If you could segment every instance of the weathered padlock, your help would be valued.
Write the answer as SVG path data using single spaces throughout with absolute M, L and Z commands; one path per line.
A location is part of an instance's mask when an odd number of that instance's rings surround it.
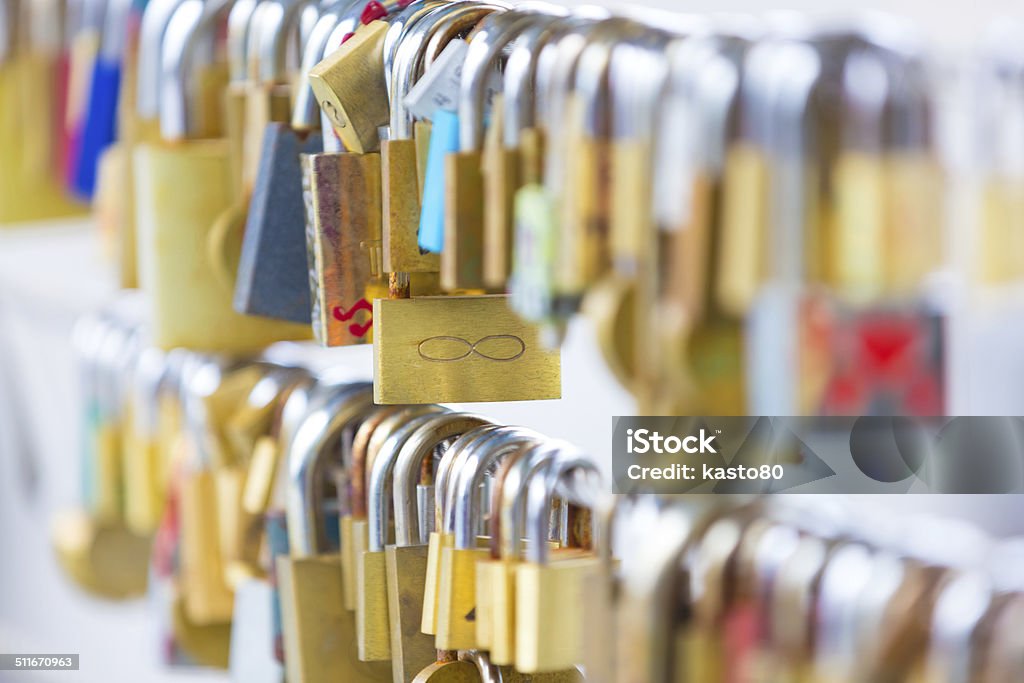
M 437 621 L 436 646 L 444 650 L 474 649 L 476 637 L 475 626 L 476 562 L 486 557 L 486 550 L 477 548 L 477 538 L 483 514 L 479 489 L 490 469 L 521 446 L 539 441 L 539 435 L 524 429 L 503 427 L 486 434 L 472 445 L 464 460 L 458 463 L 458 469 L 451 473 L 446 492 L 445 531 L 452 534 L 452 546 L 441 547 L 437 594 Z
M 382 404 L 440 402 L 466 402 L 551 399 L 561 396 L 560 352 L 543 349 L 535 328 L 523 322 L 510 310 L 506 296 L 460 296 L 456 297 L 423 297 L 408 299 L 379 299 L 374 302 L 375 333 L 374 338 L 375 401 Z
M 393 678 L 395 682 L 411 680 L 417 672 L 434 661 L 435 655 L 433 639 L 421 632 L 422 614 L 422 600 L 426 580 L 428 547 L 416 521 L 420 516 L 416 504 L 421 474 L 436 448 L 446 441 L 488 422 L 482 418 L 461 413 L 430 417 L 403 445 L 394 464 L 393 489 L 395 528 L 395 544 L 385 547 L 385 557 Z
M 343 609 L 339 558 L 328 538 L 325 522 L 325 506 L 324 489 L 329 473 L 330 460 L 345 426 L 358 418 L 369 407 L 369 394 L 365 386 L 356 385 L 333 393 L 311 411 L 299 427 L 292 441 L 289 454 L 290 475 L 287 496 L 288 521 L 291 555 L 277 559 L 288 680 L 308 683 L 332 680 L 341 674 L 346 680 L 367 681 L 385 681 L 390 679 L 390 668 L 385 664 L 368 664 L 360 662 L 357 657 L 353 619 Z
M 305 216 L 300 155 L 314 153 L 322 149 L 322 139 L 316 131 L 294 129 L 287 123 L 273 120 L 267 123 L 262 140 L 261 154 L 244 234 L 233 305 L 238 312 L 301 323 L 309 323 L 311 307 L 305 237 Z M 255 88 L 280 88 L 288 79 L 286 45 L 298 34 L 302 3 L 288 5 L 281 17 L 268 12 L 261 15 L 263 21 L 248 28 L 261 34 L 260 54 L 258 58 L 260 81 Z
M 211 32 L 219 15 L 215 12 L 204 13 L 205 5 L 197 0 L 185 0 L 173 15 L 164 39 L 163 83 L 160 106 L 164 142 L 141 145 L 136 153 L 141 279 L 151 303 L 154 345 L 164 348 L 185 346 L 197 349 L 243 351 L 259 348 L 279 339 L 309 337 L 308 326 L 292 325 L 240 316 L 231 309 L 230 244 L 215 242 L 214 221 L 229 208 L 235 196 L 228 182 L 228 146 L 224 140 L 184 140 L 194 130 L 192 106 L 185 94 L 193 53 Z

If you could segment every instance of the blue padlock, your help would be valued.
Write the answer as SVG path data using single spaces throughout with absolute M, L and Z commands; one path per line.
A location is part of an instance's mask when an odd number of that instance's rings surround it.
M 121 82 L 122 66 L 128 29 L 128 20 L 133 4 L 133 0 L 111 0 L 107 6 L 104 18 L 103 42 L 93 68 L 88 103 L 72 185 L 73 192 L 85 199 L 91 199 L 95 191 L 97 172 L 100 158 L 107 147 L 115 141 L 118 104 Z

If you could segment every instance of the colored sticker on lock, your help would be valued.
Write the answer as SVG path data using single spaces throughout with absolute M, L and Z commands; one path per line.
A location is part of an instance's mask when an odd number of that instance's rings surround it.
M 418 242 L 420 249 L 438 254 L 442 251 L 444 240 L 445 208 L 445 160 L 449 154 L 458 151 L 459 139 L 459 120 L 457 114 L 439 109 L 435 114 L 431 135 L 418 236 Z

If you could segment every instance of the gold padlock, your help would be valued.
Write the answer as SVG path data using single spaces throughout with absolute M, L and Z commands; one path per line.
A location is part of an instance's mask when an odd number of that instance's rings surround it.
M 231 261 L 237 257 L 240 240 L 232 242 L 231 231 L 218 230 L 215 223 L 233 204 L 236 192 L 229 184 L 229 150 L 225 140 L 184 139 L 195 131 L 193 119 L 194 108 L 184 92 L 192 74 L 193 52 L 211 34 L 219 16 L 218 11 L 200 12 L 202 20 L 194 23 L 196 7 L 186 0 L 170 20 L 164 39 L 164 71 L 170 75 L 159 104 L 163 142 L 142 145 L 136 150 L 140 275 L 152 308 L 153 340 L 161 348 L 185 347 L 219 351 L 250 351 L 283 339 L 309 337 L 309 325 L 288 324 L 242 316 L 233 312 Z
M 547 543 L 550 511 L 555 489 L 562 483 L 578 498 L 574 502 L 589 510 L 597 506 L 596 496 L 602 489 L 596 465 L 587 457 L 562 450 L 543 474 L 543 485 L 531 485 L 527 498 L 526 519 L 527 540 L 526 560 L 516 568 L 515 621 L 515 668 L 524 673 L 546 673 L 573 669 L 583 661 L 583 633 L 587 626 L 583 619 L 584 590 L 589 580 L 600 568 L 601 559 L 591 552 L 582 554 L 568 550 L 557 552 L 570 555 L 562 559 L 552 557 Z M 568 530 L 569 546 L 579 547 L 576 530 Z
M 410 680 L 422 669 L 433 662 L 435 653 L 433 639 L 421 632 L 422 606 L 426 577 L 428 547 L 421 536 L 416 502 L 420 478 L 434 451 L 441 443 L 487 423 L 484 418 L 462 414 L 447 414 L 431 417 L 411 435 L 402 447 L 394 464 L 393 485 L 395 528 L 395 544 L 385 547 L 385 557 L 393 678 L 396 683 Z
M 390 492 L 395 462 L 403 445 L 422 426 L 429 424 L 433 416 L 428 414 L 404 420 L 398 428 L 392 431 L 378 450 L 370 466 L 368 461 L 366 475 L 367 525 L 366 550 L 360 554 L 358 567 L 356 612 L 357 638 L 360 659 L 367 661 L 384 661 L 392 658 L 385 550 L 391 539 L 391 526 L 389 522 L 389 508 L 393 499 Z
M 557 398 L 561 396 L 560 353 L 542 348 L 536 328 L 523 322 L 510 310 L 505 296 L 461 296 L 457 297 L 421 297 L 410 299 L 379 299 L 374 302 L 374 352 L 375 400 L 380 404 L 527 400 Z
M 487 81 L 501 52 L 520 31 L 535 21 L 535 16 L 513 13 L 495 13 L 484 19 L 469 44 L 462 70 L 458 111 L 459 119 L 459 151 L 446 159 L 446 197 L 444 247 L 441 256 L 441 285 L 446 290 L 483 288 L 484 177 L 482 173 Z M 500 137 L 501 131 L 495 127 L 500 118 L 491 120 L 493 134 Z
M 477 537 L 483 514 L 479 489 L 489 471 L 503 459 L 523 445 L 537 442 L 541 438 L 530 430 L 508 427 L 500 427 L 483 435 L 470 446 L 464 457 L 453 470 L 447 483 L 444 528 L 452 537 L 451 547 L 441 547 L 437 596 L 437 623 L 436 644 L 438 649 L 447 650 L 475 649 L 476 645 L 475 612 L 476 582 L 476 562 L 487 557 L 486 549 L 477 548 Z M 474 432 L 469 432 L 461 438 L 472 438 Z
M 500 665 L 515 664 L 516 638 L 516 572 L 521 559 L 521 543 L 527 491 L 532 478 L 546 472 L 557 452 L 555 446 L 541 445 L 525 448 L 507 458 L 496 482 L 492 507 L 491 528 L 500 532 L 496 534 L 492 530 L 491 549 L 491 560 L 478 564 L 478 573 L 490 574 L 490 585 L 481 585 L 478 579 L 478 602 L 482 593 L 490 591 L 491 611 L 491 635 L 490 648 L 492 661 Z M 482 618 L 478 624 L 478 635 L 481 627 Z
M 288 455 L 291 473 L 287 495 L 287 511 L 291 555 L 277 558 L 277 566 L 284 631 L 285 660 L 288 680 L 305 683 L 334 680 L 338 675 L 353 681 L 385 681 L 391 679 L 388 665 L 362 663 L 358 660 L 355 641 L 354 622 L 342 606 L 342 585 L 338 553 L 333 550 L 324 527 L 326 477 L 330 458 L 336 457 L 338 441 L 344 429 L 366 413 L 370 406 L 368 389 L 364 384 L 328 388 L 327 395 L 315 398 L 311 409 L 296 430 Z
M 388 272 L 435 273 L 440 270 L 439 255 L 421 251 L 417 241 L 423 180 L 418 159 L 413 120 L 404 103 L 405 96 L 434 56 L 429 50 L 439 50 L 445 46 L 432 38 L 441 34 L 457 34 L 459 29 L 467 30 L 491 9 L 484 5 L 456 4 L 434 6 L 424 3 L 416 8 L 404 24 L 394 23 L 389 33 L 400 35 L 395 48 L 390 83 L 390 122 L 388 139 L 381 142 L 384 212 L 384 269 Z
M 309 72 L 310 84 L 319 103 L 332 122 L 346 149 L 355 153 L 375 152 L 379 145 L 378 128 L 388 122 L 388 96 L 383 65 L 384 37 L 388 30 L 388 23 L 377 20 L 359 27 L 350 39 Z

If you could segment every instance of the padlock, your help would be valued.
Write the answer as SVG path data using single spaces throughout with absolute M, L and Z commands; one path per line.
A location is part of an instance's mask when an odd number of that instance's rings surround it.
M 327 681 L 342 675 L 346 680 L 367 681 L 385 681 L 390 679 L 390 667 L 385 664 L 368 664 L 360 662 L 357 657 L 353 619 L 343 609 L 338 555 L 329 542 L 325 521 L 325 487 L 329 473 L 329 460 L 337 445 L 340 432 L 368 408 L 369 394 L 363 385 L 334 392 L 308 413 L 296 432 L 289 450 L 290 475 L 287 496 L 287 512 L 291 555 L 276 558 L 284 631 L 287 679 L 300 682 Z
M 727 333 L 729 319 L 743 315 L 745 299 L 754 295 L 759 279 L 758 249 L 756 242 L 760 229 L 762 189 L 757 179 L 757 157 L 741 146 L 728 122 L 740 116 L 740 70 L 750 42 L 745 35 L 694 36 L 674 46 L 669 55 L 669 74 L 665 102 L 659 109 L 656 133 L 660 142 L 655 151 L 654 204 L 659 243 L 665 255 L 658 276 L 658 363 L 663 380 L 655 398 L 658 414 L 685 413 L 697 398 L 711 406 L 736 404 L 743 383 L 724 377 L 721 370 L 729 370 L 731 378 L 739 374 L 737 363 L 714 365 L 692 361 L 687 341 L 691 334 L 697 334 L 695 350 L 725 354 L 735 343 L 702 343 L 706 331 Z M 730 73 L 728 90 L 717 89 L 699 77 L 709 59 Z
M 652 156 L 655 112 L 668 76 L 668 65 L 664 54 L 672 36 L 649 32 L 616 46 L 611 52 L 609 66 L 612 106 L 623 112 L 612 121 L 610 186 L 613 190 L 609 204 L 608 240 L 612 266 L 602 286 L 617 288 L 621 310 L 609 309 L 599 323 L 605 356 L 614 356 L 621 335 L 631 334 L 634 340 L 626 345 L 632 352 L 633 380 L 629 383 L 644 408 L 652 404 L 651 387 L 656 385 L 658 370 L 651 353 L 657 348 L 651 335 L 645 335 L 651 324 L 657 267 L 655 234 L 650 199 L 653 173 Z M 620 322 L 631 308 L 634 320 L 623 329 L 614 329 Z M 638 70 L 644 78 L 634 77 Z
M 231 308 L 231 276 L 229 269 L 233 246 L 214 230 L 213 222 L 231 206 L 233 191 L 228 186 L 228 144 L 222 140 L 181 140 L 192 131 L 193 112 L 184 93 L 191 53 L 212 30 L 219 15 L 215 12 L 204 13 L 204 5 L 189 0 L 180 5 L 171 20 L 164 39 L 163 86 L 161 96 L 161 126 L 166 143 L 140 145 L 136 153 L 140 265 L 142 281 L 152 306 L 153 344 L 166 349 L 178 346 L 221 351 L 249 351 L 281 339 L 309 337 L 308 327 L 253 319 L 238 315 Z
M 454 472 L 469 455 L 469 447 L 498 428 L 498 425 L 482 425 L 459 438 L 448 448 L 437 469 L 435 480 L 434 530 L 428 534 L 427 564 L 422 605 L 421 632 L 435 636 L 437 632 L 441 557 L 443 548 L 451 548 L 454 541 L 454 534 L 446 527 L 447 511 L 447 491 L 450 486 L 454 486 L 455 478 Z
M 393 501 L 390 492 L 395 461 L 404 443 L 422 426 L 429 424 L 434 416 L 428 414 L 403 421 L 397 429 L 392 430 L 378 450 L 371 463 L 368 456 L 365 472 L 365 493 L 367 513 L 366 547 L 357 558 L 357 583 L 356 618 L 359 659 L 366 661 L 388 661 L 392 657 L 387 584 L 387 573 L 384 549 L 391 539 L 389 507 Z
M 387 575 L 387 594 L 393 678 L 395 682 L 412 680 L 416 673 L 434 661 L 435 655 L 433 639 L 421 632 L 422 605 L 426 576 L 428 547 L 419 533 L 418 513 L 415 502 L 421 474 L 427 461 L 439 445 L 477 427 L 487 424 L 486 419 L 461 413 L 427 417 L 427 422 L 416 430 L 403 445 L 394 464 L 393 489 L 395 528 L 395 544 L 385 547 L 385 563 Z
M 319 103 L 331 120 L 346 149 L 356 153 L 365 153 L 377 150 L 379 146 L 378 128 L 388 122 L 388 96 L 384 75 L 383 61 L 384 37 L 389 25 L 383 21 L 377 20 L 358 27 L 350 40 L 310 71 L 310 83 Z
M 520 320 L 510 311 L 506 296 L 462 296 L 458 297 L 422 297 L 404 300 L 380 298 L 374 302 L 375 325 L 374 348 L 375 401 L 382 404 L 438 402 L 460 402 L 526 400 L 558 398 L 561 393 L 559 352 L 546 350 L 541 346 L 536 329 Z
M 590 22 L 568 26 L 561 40 L 549 42 L 542 47 L 536 68 L 537 126 L 543 130 L 543 170 L 517 190 L 514 202 L 514 238 L 512 271 L 509 282 L 510 301 L 515 311 L 526 320 L 547 325 L 557 338 L 561 336 L 555 308 L 554 282 L 560 208 L 567 179 L 565 171 L 568 156 L 562 148 L 566 108 L 576 64 L 585 44 L 583 38 L 586 32 L 593 30 Z M 528 138 L 542 137 L 531 132 L 523 134 Z M 518 125 L 509 120 L 505 125 Z M 529 163 L 524 158 L 524 167 Z
M 64 118 L 60 114 L 60 105 L 68 88 L 59 83 L 61 71 L 66 78 L 68 54 L 62 51 L 61 39 L 25 40 L 28 33 L 27 21 L 40 21 L 44 31 L 59 33 L 61 21 L 50 8 L 38 3 L 17 3 L 8 6 L 4 26 L 0 33 L 0 97 L 13 104 L 0 111 L 0 203 L 0 225 L 83 214 L 88 208 L 64 195 L 61 168 L 54 174 L 52 154 L 64 152 L 66 147 L 54 134 L 59 138 L 64 129 Z M 94 51 L 97 39 L 93 32 L 86 41 Z M 42 82 L 55 87 L 41 87 Z
M 368 475 L 372 470 L 374 461 L 388 438 L 410 420 L 425 415 L 430 415 L 448 411 L 443 407 L 432 404 L 417 406 L 406 406 L 390 413 L 375 426 L 372 419 L 359 428 L 353 443 L 351 464 L 349 463 L 347 480 L 351 514 L 351 519 L 348 530 L 348 546 L 342 548 L 342 567 L 346 582 L 350 583 L 351 605 L 356 609 L 361 589 L 358 575 L 362 554 L 367 549 L 369 532 L 368 524 L 367 491 Z
M 522 31 L 516 39 L 506 61 L 499 109 L 491 115 L 500 122 L 501 137 L 491 136 L 492 145 L 485 145 L 483 165 L 484 194 L 483 281 L 487 289 L 504 289 L 511 269 L 515 194 L 524 183 L 539 181 L 539 169 L 533 173 L 525 173 L 522 167 L 524 157 L 536 161 L 540 158 L 535 149 L 527 151 L 522 149 L 524 141 L 523 130 L 533 129 L 534 103 L 533 77 L 536 61 L 542 47 L 555 33 L 564 20 L 552 17 L 545 20 L 539 17 Z
M 404 99 L 431 57 L 427 49 L 435 43 L 433 36 L 450 33 L 458 40 L 458 32 L 466 32 L 493 8 L 483 4 L 455 4 L 435 7 L 428 3 L 414 11 L 403 27 L 393 23 L 390 33 L 401 31 L 394 58 L 390 81 L 390 123 L 388 139 L 381 142 L 382 168 L 384 183 L 384 267 L 387 272 L 436 273 L 441 269 L 438 255 L 422 251 L 417 243 L 421 211 L 420 194 L 424 179 L 420 177 L 412 115 L 405 104 Z
M 116 115 L 124 62 L 127 56 L 126 43 L 128 28 L 127 24 L 132 4 L 130 0 L 113 0 L 105 3 L 101 44 L 93 64 L 87 108 L 82 126 L 81 139 L 72 187 L 77 194 L 86 199 L 91 199 L 95 190 L 97 170 L 102 153 L 116 138 Z
M 542 474 L 551 463 L 557 452 L 554 445 L 543 444 L 535 447 L 527 447 L 507 458 L 496 480 L 492 500 L 490 561 L 478 563 L 477 570 L 478 581 L 477 586 L 478 604 L 489 591 L 491 608 L 490 623 L 490 649 L 492 660 L 499 665 L 515 664 L 516 604 L 516 568 L 522 558 L 521 547 L 525 520 L 526 496 L 531 479 Z M 484 615 L 477 621 L 477 632 L 479 641 L 481 626 L 487 629 Z M 480 581 L 481 575 L 489 576 L 489 581 Z
M 122 468 L 125 444 L 121 436 L 125 423 L 126 397 L 120 389 L 127 383 L 138 353 L 138 335 L 122 304 L 131 302 L 132 296 L 99 316 L 82 318 L 75 326 L 74 341 L 82 373 L 84 420 L 81 458 L 83 475 L 82 480 L 81 507 L 60 513 L 53 522 L 52 542 L 61 565 L 71 578 L 87 591 L 109 598 L 118 599 L 138 596 L 146 590 L 148 557 L 151 541 L 150 533 L 137 533 L 125 523 L 123 501 L 124 484 Z
M 681 559 L 691 546 L 694 521 L 686 511 L 675 507 L 660 512 L 648 510 L 639 537 L 629 553 L 622 553 L 623 567 L 616 613 L 618 638 L 615 644 L 617 665 L 613 680 L 625 683 L 656 680 L 676 680 L 677 663 L 682 653 L 676 651 L 675 634 L 679 626 L 674 605 L 687 595 L 686 576 L 681 576 Z
M 485 124 L 486 92 L 488 80 L 503 49 L 525 28 L 538 19 L 534 15 L 514 13 L 493 14 L 483 21 L 470 43 L 462 69 L 458 107 L 459 123 L 459 152 L 447 157 L 445 175 L 447 179 L 445 237 L 441 261 L 442 287 L 448 290 L 483 288 L 483 253 L 484 197 L 482 168 Z
M 592 553 L 571 555 L 562 560 L 552 556 L 548 546 L 549 516 L 556 488 L 564 485 L 576 499 L 573 503 L 591 510 L 597 506 L 596 496 L 602 488 L 596 464 L 584 456 L 563 449 L 540 476 L 531 479 L 526 504 L 526 561 L 516 568 L 515 613 L 515 668 L 524 673 L 539 673 L 563 671 L 575 668 L 583 661 L 583 632 L 586 627 L 582 608 L 586 598 L 584 591 L 591 577 L 599 570 L 601 559 Z M 571 532 L 569 546 L 578 546 Z
M 476 561 L 487 557 L 486 550 L 478 548 L 476 541 L 483 514 L 479 489 L 489 471 L 505 457 L 523 445 L 536 442 L 541 438 L 531 431 L 515 428 L 498 428 L 475 441 L 465 457 L 451 473 L 447 485 L 443 532 L 451 534 L 452 542 L 441 546 L 437 588 L 437 623 L 435 641 L 438 649 L 448 650 L 471 649 L 475 647 L 476 631 L 475 627 Z M 461 438 L 472 438 L 473 432 L 469 432 Z
M 318 132 L 293 128 L 287 123 L 270 118 L 263 135 L 260 158 L 243 239 L 234 299 L 235 310 L 242 313 L 302 323 L 309 323 L 311 307 L 305 236 L 305 213 L 302 189 L 301 154 L 312 154 L 322 149 L 322 141 Z M 304 3 L 289 4 L 280 17 L 268 12 L 260 15 L 261 22 L 251 24 L 249 30 L 260 32 L 259 82 L 253 86 L 259 97 L 264 89 L 272 90 L 270 97 L 288 98 L 288 88 L 282 85 L 288 78 L 285 47 L 299 31 L 298 23 Z M 247 115 L 259 119 L 258 113 L 250 111 Z
M 125 517 L 127 525 L 138 533 L 147 534 L 156 531 L 164 507 L 166 481 L 164 468 L 161 460 L 159 410 L 161 387 L 169 371 L 167 353 L 155 348 L 142 349 L 136 365 L 130 391 L 131 413 L 128 444 L 123 465 L 126 486 L 125 497 Z

